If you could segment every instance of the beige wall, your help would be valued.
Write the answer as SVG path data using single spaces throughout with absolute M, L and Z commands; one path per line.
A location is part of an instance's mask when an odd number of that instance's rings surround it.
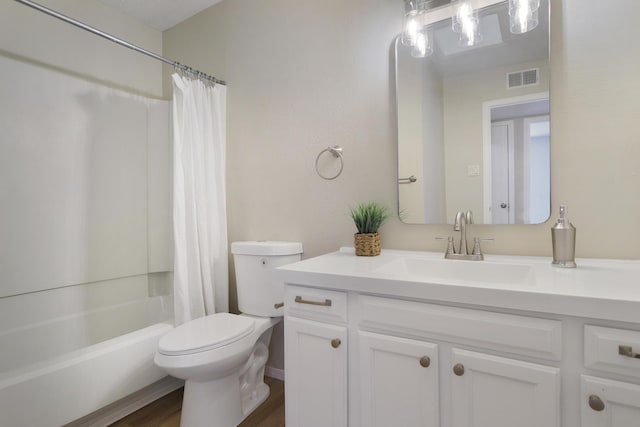
M 229 80 L 229 239 L 296 239 L 304 242 L 306 258 L 336 249 L 342 245 L 351 245 L 354 228 L 348 216 L 348 207 L 362 200 L 375 200 L 396 207 L 396 146 L 391 44 L 401 25 L 402 2 L 397 0 L 293 1 L 226 0 L 163 34 L 166 54 Z M 496 237 L 485 245 L 486 252 L 551 256 L 550 228 L 560 202 L 569 204 L 571 219 L 578 229 L 576 254 L 580 257 L 640 258 L 640 229 L 633 224 L 640 215 L 640 143 L 637 130 L 640 64 L 640 43 L 628 43 L 636 30 L 625 17 L 640 13 L 640 2 L 625 0 L 614 8 L 606 2 L 552 0 L 551 110 L 552 129 L 552 218 L 547 224 L 527 226 L 474 226 L 470 234 Z M 444 247 L 434 237 L 452 233 L 450 226 L 409 226 L 395 219 L 382 228 L 383 247 L 443 251 Z M 316 176 L 312 163 L 320 150 L 335 143 L 344 146 L 345 169 L 341 177 L 329 183 Z

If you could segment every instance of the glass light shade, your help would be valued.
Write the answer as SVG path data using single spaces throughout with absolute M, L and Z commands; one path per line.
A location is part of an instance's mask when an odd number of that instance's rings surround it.
M 457 33 L 465 32 L 465 27 L 468 27 L 474 23 L 477 25 L 479 19 L 477 6 L 475 0 L 455 0 L 451 3 L 452 11 L 452 30 Z
M 414 44 L 411 50 L 411 56 L 417 58 L 423 58 L 432 54 L 433 53 L 432 38 L 426 28 L 424 28 L 418 32 L 415 45 Z
M 539 22 L 538 10 L 539 8 L 539 0 L 509 0 L 509 8 L 510 32 L 514 34 L 521 34 L 532 30 L 538 26 Z
M 458 44 L 461 46 L 471 47 L 476 45 L 481 42 L 482 38 L 479 29 L 478 21 L 468 21 L 464 26 L 459 34 Z
M 421 29 L 420 15 L 415 9 L 406 13 L 404 18 L 403 29 L 401 40 L 402 44 L 408 46 L 414 46 L 416 43 L 418 34 Z

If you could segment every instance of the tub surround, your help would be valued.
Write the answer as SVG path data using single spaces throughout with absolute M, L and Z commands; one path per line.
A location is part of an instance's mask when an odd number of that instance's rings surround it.
M 379 257 L 356 257 L 350 247 L 341 250 L 280 268 L 277 273 L 285 282 L 285 340 L 287 425 L 371 426 L 388 424 L 441 426 L 500 425 L 584 427 L 625 425 L 640 416 L 640 360 L 631 356 L 640 348 L 640 289 L 637 285 L 640 261 L 577 259 L 577 269 L 563 269 L 551 266 L 551 258 L 488 255 L 482 262 L 445 260 L 442 253 L 385 250 Z

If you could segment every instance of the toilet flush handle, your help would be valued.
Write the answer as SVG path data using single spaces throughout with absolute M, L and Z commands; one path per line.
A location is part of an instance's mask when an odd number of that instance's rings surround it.
M 274 309 L 278 309 L 284 306 L 284 302 L 280 302 L 282 303 L 278 303 L 274 304 Z

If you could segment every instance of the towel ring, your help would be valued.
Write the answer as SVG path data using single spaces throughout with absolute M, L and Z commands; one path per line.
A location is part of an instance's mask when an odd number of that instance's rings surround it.
M 342 173 L 344 165 L 344 161 L 342 155 L 342 151 L 343 151 L 342 147 L 336 145 L 332 147 L 328 147 L 320 152 L 316 158 L 315 165 L 316 171 L 318 175 L 322 178 L 326 180 L 332 180 L 338 177 Z M 323 175 L 320 171 L 318 163 L 320 158 L 325 152 L 330 152 L 336 158 L 340 159 L 340 167 L 337 173 L 333 176 L 328 177 Z

